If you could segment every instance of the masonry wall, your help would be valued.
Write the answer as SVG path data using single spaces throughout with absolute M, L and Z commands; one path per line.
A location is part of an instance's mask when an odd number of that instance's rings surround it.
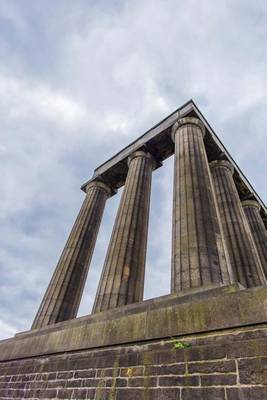
M 81 351 L 0 363 L 0 399 L 80 399 L 103 400 L 213 400 L 262 400 L 267 399 L 267 326 L 262 326 L 222 331 L 217 333 L 183 337 L 176 341 L 172 339 L 150 342 L 138 343 L 130 345 L 108 347 L 100 350 Z

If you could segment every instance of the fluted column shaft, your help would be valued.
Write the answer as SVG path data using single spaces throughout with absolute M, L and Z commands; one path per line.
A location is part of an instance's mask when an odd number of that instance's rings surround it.
M 99 285 L 93 309 L 93 312 L 98 312 L 131 303 L 141 301 L 143 297 L 144 280 L 148 224 L 152 172 L 153 164 L 153 160 L 150 154 L 141 151 L 137 151 L 129 158 L 128 162 L 129 168 L 126 181 L 114 226 Z
M 234 169 L 229 161 L 223 160 L 221 161 L 214 161 L 210 164 L 214 185 L 217 200 L 225 239 L 227 246 L 231 264 L 233 268 L 234 277 L 236 281 L 240 282 L 244 287 L 251 287 L 260 285 L 264 283 L 263 273 L 260 260 L 248 225 L 234 181 L 233 176 Z
M 103 213 L 106 200 L 111 194 L 111 189 L 103 183 L 99 182 L 91 182 L 86 189 L 87 194 L 60 258 L 32 326 L 32 329 L 40 328 L 60 321 L 72 319 L 76 317 L 88 271 Z
M 215 201 L 210 173 L 203 138 L 205 131 L 204 125 L 199 119 L 186 117 L 176 122 L 172 131 L 172 137 L 175 143 L 174 184 L 173 215 L 172 273 L 172 291 L 174 292 L 186 289 L 217 284 L 228 284 L 232 281 L 230 267 L 227 262 L 226 252 L 222 238 Z
M 260 205 L 257 201 L 251 200 L 244 200 L 242 204 L 247 220 L 249 224 L 252 235 L 260 258 L 265 275 L 265 278 L 267 278 L 267 231 L 260 214 Z

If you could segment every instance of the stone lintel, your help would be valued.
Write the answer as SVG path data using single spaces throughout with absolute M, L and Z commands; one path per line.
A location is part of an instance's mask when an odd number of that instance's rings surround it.
M 170 129 L 176 121 L 184 116 L 190 115 L 191 112 L 194 117 L 194 106 L 192 100 L 190 100 L 180 107 L 171 114 L 158 123 L 142 135 L 108 160 L 95 169 L 92 179 L 82 185 L 81 189 L 84 190 L 85 185 L 92 180 L 96 179 L 98 177 L 108 177 L 113 179 L 114 175 L 118 182 L 118 187 L 122 186 L 124 182 L 119 182 L 120 178 L 120 174 L 123 170 L 123 166 L 127 166 L 127 159 L 133 152 L 141 150 L 145 146 L 153 155 L 158 154 L 159 161 L 162 161 L 172 155 L 174 151 L 171 138 L 169 137 Z
M 93 177 L 81 186 L 81 190 L 85 191 L 87 184 L 95 180 L 100 180 L 116 189 L 124 185 L 128 171 L 127 160 L 132 153 L 136 151 L 145 149 L 153 155 L 157 162 L 156 168 L 160 167 L 162 162 L 174 153 L 174 145 L 171 136 L 171 130 L 176 121 L 185 117 L 189 117 L 198 118 L 204 124 L 206 134 L 204 140 L 209 161 L 218 158 L 218 154 L 223 153 L 225 158 L 232 164 L 235 170 L 234 179 L 237 185 L 239 192 L 252 193 L 257 201 L 261 204 L 263 214 L 267 216 L 267 211 L 264 204 L 235 162 L 205 118 L 192 99 L 191 99 L 142 135 L 136 140 L 120 151 L 101 165 L 95 169 Z
M 130 343 L 147 340 L 172 337 L 188 334 L 206 332 L 249 325 L 266 323 L 267 317 L 267 288 L 263 287 L 241 290 L 239 284 L 217 288 L 211 286 L 209 290 L 196 292 L 196 289 L 180 295 L 176 294 L 169 295 L 103 312 L 97 314 L 59 323 L 46 328 L 22 333 L 13 338 L 0 341 L 0 361 L 11 360 L 41 355 L 55 354 L 68 351 L 97 348 L 112 345 Z

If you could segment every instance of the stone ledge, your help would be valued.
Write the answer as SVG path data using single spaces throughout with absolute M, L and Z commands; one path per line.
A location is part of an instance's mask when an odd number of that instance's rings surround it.
M 22 333 L 11 339 L 0 341 L 0 361 L 8 360 L 80 350 L 96 348 L 113 345 L 130 343 L 176 336 L 265 323 L 267 319 L 267 288 L 263 287 L 241 290 L 239 284 L 218 288 L 211 288 L 207 291 L 180 295 L 174 294 L 138 303 L 101 313 L 76 319 L 53 325 L 47 328 Z
M 184 303 L 194 301 L 203 297 L 211 296 L 213 297 L 225 292 L 235 292 L 244 289 L 242 285 L 238 283 L 227 286 L 219 286 L 216 284 L 210 284 L 204 287 L 187 289 L 182 292 L 165 295 L 159 297 L 146 300 L 142 302 L 134 303 L 124 306 L 102 312 L 100 312 L 70 320 L 63 321 L 52 325 L 34 330 L 26 331 L 18 333 L 14 336 L 18 337 L 27 336 L 35 334 L 42 334 L 46 331 L 58 330 L 63 329 L 73 323 L 77 326 L 84 323 L 85 320 L 87 324 L 99 321 L 105 321 L 109 319 L 116 319 L 126 315 L 134 314 L 138 312 L 152 310 L 159 308 L 173 305 L 173 304 Z

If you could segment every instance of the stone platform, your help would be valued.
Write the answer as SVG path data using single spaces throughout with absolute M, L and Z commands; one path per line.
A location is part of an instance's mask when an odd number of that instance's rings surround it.
M 267 288 L 261 287 L 243 290 L 238 284 L 225 287 L 211 288 L 205 291 L 180 295 L 170 295 L 155 299 L 53 325 L 47 328 L 21 333 L 14 338 L 0 341 L 0 399 L 51 399 L 86 399 L 103 400 L 108 399 L 147 400 L 158 399 L 183 400 L 248 400 L 267 399 L 267 379 L 266 375 L 267 355 Z

